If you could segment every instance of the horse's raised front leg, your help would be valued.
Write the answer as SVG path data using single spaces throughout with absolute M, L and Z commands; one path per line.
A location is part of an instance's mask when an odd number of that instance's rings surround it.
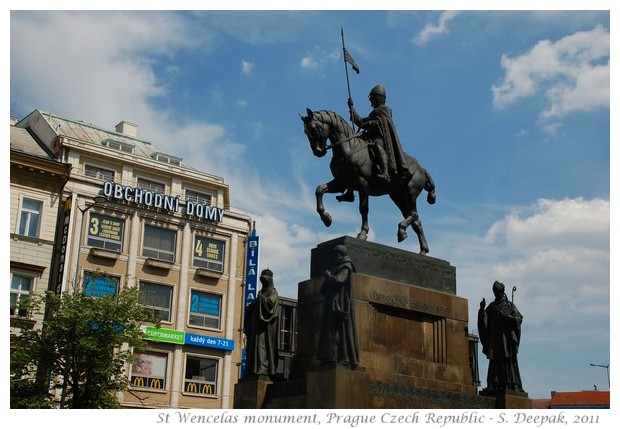
M 398 229 L 397 236 L 398 242 L 401 242 L 405 240 L 408 236 L 407 232 L 406 231 L 407 227 L 411 225 L 415 220 L 417 217 L 417 213 L 413 212 L 398 224 Z
M 342 192 L 345 190 L 345 186 L 340 185 L 337 181 L 333 180 L 329 182 L 318 186 L 317 187 L 315 192 L 317 207 L 316 205 L 316 209 L 326 227 L 331 226 L 332 222 L 332 218 L 330 214 L 326 211 L 323 202 L 323 195 L 326 193 L 333 193 Z
M 369 205 L 369 197 L 368 192 L 364 191 L 359 191 L 359 210 L 362 220 L 361 229 L 356 238 L 362 240 L 367 240 L 367 235 L 369 231 L 368 219 Z

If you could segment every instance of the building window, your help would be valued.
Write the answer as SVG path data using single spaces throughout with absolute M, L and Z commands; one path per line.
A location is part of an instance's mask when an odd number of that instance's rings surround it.
M 134 151 L 134 145 L 117 141 L 109 139 L 107 139 L 102 142 L 102 145 L 115 150 L 124 152 L 129 153 L 133 153 Z
M 105 169 L 95 166 L 86 164 L 84 168 L 85 176 L 104 181 L 114 181 L 115 173 L 114 171 Z
M 140 281 L 140 291 L 141 293 L 143 306 L 154 315 L 158 317 L 161 321 L 171 322 L 172 298 L 173 287 L 169 286 Z
M 187 190 L 185 192 L 185 196 L 186 202 L 193 202 L 201 204 L 211 205 L 212 197 L 212 196 L 208 194 L 195 191 Z
M 24 236 L 33 237 L 37 237 L 38 235 L 42 202 L 24 198 L 22 202 L 22 206 L 20 215 L 19 234 Z
M 132 364 L 131 377 L 131 387 L 141 387 L 162 390 L 166 390 L 166 380 L 168 357 L 168 353 L 146 352 L 137 353 L 136 351 Z
M 293 352 L 293 341 L 294 329 L 293 322 L 294 324 L 293 311 L 293 307 L 289 306 L 280 305 L 279 323 L 280 327 L 280 335 L 279 348 L 284 351 L 289 352 Z
M 202 327 L 218 329 L 220 328 L 221 311 L 221 296 L 213 294 L 192 290 L 190 300 L 190 307 L 189 324 Z
M 168 261 L 174 262 L 175 258 L 176 235 L 176 231 L 149 225 L 145 225 L 144 233 L 143 256 Z
M 93 212 L 90 216 L 88 232 L 87 245 L 94 247 L 121 252 L 122 248 L 124 229 L 124 220 L 117 218 L 94 213 Z
M 158 193 L 163 194 L 165 193 L 165 184 L 147 179 L 139 178 L 137 180 L 137 187 L 141 189 L 147 190 Z
M 85 294 L 90 296 L 97 297 L 107 296 L 116 294 L 121 280 L 117 277 L 109 276 L 102 273 L 92 272 L 85 272 L 83 288 Z
M 160 152 L 156 152 L 151 155 L 152 158 L 158 161 L 174 165 L 180 165 L 182 160 L 181 158 Z
M 196 235 L 195 240 L 193 256 L 193 266 L 200 267 L 219 272 L 223 272 L 224 268 L 224 258 L 225 242 L 223 241 Z
M 209 394 L 216 395 L 217 391 L 218 361 L 213 359 L 195 356 L 186 356 L 184 387 L 184 393 Z
M 24 308 L 19 308 L 20 301 L 29 298 L 34 285 L 34 276 L 20 273 L 11 273 L 10 305 L 10 316 L 28 317 L 28 311 Z

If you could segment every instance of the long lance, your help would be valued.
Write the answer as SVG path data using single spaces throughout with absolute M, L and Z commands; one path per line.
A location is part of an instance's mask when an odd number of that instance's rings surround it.
M 342 25 L 341 27 L 341 36 L 343 52 L 343 58 L 345 71 L 347 86 L 348 94 L 348 98 L 351 99 L 351 94 L 349 77 L 347 64 L 346 57 L 347 54 L 345 46 L 344 37 L 344 33 Z M 355 126 L 351 118 L 352 126 L 352 128 L 355 129 Z
M 341 34 L 343 53 L 343 58 L 346 77 L 348 93 L 349 98 L 351 98 L 351 93 L 350 86 L 349 77 L 346 58 L 346 51 L 344 39 L 344 33 L 342 25 L 341 27 Z

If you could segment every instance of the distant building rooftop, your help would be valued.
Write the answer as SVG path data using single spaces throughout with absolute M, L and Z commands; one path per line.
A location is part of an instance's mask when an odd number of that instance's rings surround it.
M 604 391 L 594 390 L 592 391 L 564 392 L 551 392 L 551 399 L 549 404 L 549 408 L 610 408 L 610 391 Z

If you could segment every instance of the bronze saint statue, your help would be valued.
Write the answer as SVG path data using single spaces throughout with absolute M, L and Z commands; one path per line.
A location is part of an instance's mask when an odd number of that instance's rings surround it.
M 521 334 L 522 316 L 513 303 L 509 301 L 505 293 L 505 285 L 495 280 L 492 289 L 496 299 L 487 306 L 485 299 L 481 300 L 478 316 L 478 329 L 484 353 L 489 361 L 487 380 L 487 390 L 495 392 L 503 392 L 507 390 L 523 392 L 522 384 L 517 357 Z
M 276 373 L 278 362 L 278 337 L 279 295 L 274 286 L 273 271 L 266 269 L 261 272 L 260 279 L 262 287 L 257 296 L 256 300 L 246 307 L 246 320 L 245 329 L 247 338 L 246 353 L 246 375 L 255 375 L 273 377 Z
M 355 325 L 354 306 L 351 289 L 351 276 L 355 268 L 344 245 L 336 245 L 334 249 L 335 257 L 331 266 L 324 274 L 324 281 L 321 290 L 324 300 L 324 309 L 317 354 L 317 359 L 324 363 L 336 362 L 347 366 L 353 370 L 357 367 L 359 360 L 359 352 Z

